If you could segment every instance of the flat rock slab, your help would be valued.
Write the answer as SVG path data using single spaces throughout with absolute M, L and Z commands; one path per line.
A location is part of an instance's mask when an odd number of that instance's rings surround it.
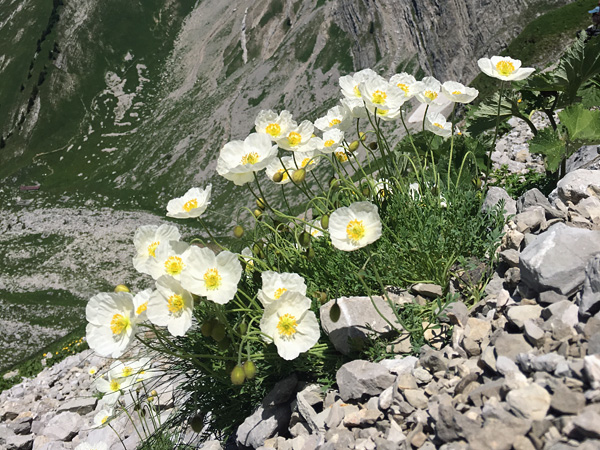
M 266 408 L 260 407 L 254 414 L 247 418 L 237 430 L 236 439 L 240 445 L 256 448 L 260 447 L 264 444 L 265 440 L 274 436 L 279 432 L 283 431 L 288 426 L 291 415 L 291 411 L 289 405 L 285 404 Z
M 355 360 L 343 365 L 336 373 L 336 380 L 339 387 L 340 396 L 344 401 L 348 401 L 352 399 L 359 399 L 365 394 L 373 396 L 378 395 L 387 388 L 394 382 L 395 378 L 386 368 L 381 365 L 363 360 Z
M 592 196 L 600 197 L 600 171 L 583 169 L 579 169 L 569 173 L 557 183 L 556 191 L 560 199 L 565 203 L 569 201 L 576 204 L 585 198 Z
M 531 288 L 538 292 L 552 290 L 568 296 L 576 292 L 583 283 L 585 278 L 585 270 L 589 260 L 600 252 L 600 231 L 596 231 L 574 228 L 558 223 L 549 228 L 546 232 L 538 236 L 520 255 L 520 265 L 521 280 Z

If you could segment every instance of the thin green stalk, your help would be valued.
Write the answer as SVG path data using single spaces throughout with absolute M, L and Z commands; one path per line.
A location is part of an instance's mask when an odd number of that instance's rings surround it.
M 501 104 L 502 98 L 504 91 L 505 82 L 501 81 L 498 104 L 497 107 L 497 113 L 495 131 L 494 137 L 489 151 L 488 158 L 486 178 L 487 184 L 489 185 L 490 174 L 491 170 L 491 158 L 492 154 L 495 149 L 496 142 L 498 134 L 499 128 L 500 118 Z
M 454 115 L 456 107 L 456 103 L 455 102 L 453 108 L 452 112 L 451 133 L 451 143 L 449 159 L 448 165 L 447 184 L 448 190 L 450 190 L 450 181 L 452 162 L 453 152 L 454 140 L 455 136 L 454 134 L 455 124 L 455 120 Z

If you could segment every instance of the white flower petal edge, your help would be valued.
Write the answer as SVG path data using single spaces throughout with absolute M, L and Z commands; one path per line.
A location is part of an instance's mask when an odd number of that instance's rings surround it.
M 535 68 L 522 68 L 520 60 L 513 59 L 509 57 L 494 56 L 491 58 L 482 58 L 478 60 L 478 65 L 482 72 L 491 77 L 506 81 L 520 81 L 530 76 L 535 70 Z
M 190 189 L 181 197 L 170 200 L 167 205 L 167 216 L 177 218 L 195 218 L 201 216 L 205 211 L 210 203 L 210 197 L 212 185 L 210 183 L 206 189 L 194 188 Z
M 452 125 L 450 122 L 446 122 L 445 118 L 442 114 L 433 112 L 429 112 L 426 117 L 425 124 L 425 128 L 435 134 L 445 138 L 451 136 L 452 132 Z
M 369 202 L 357 202 L 348 207 L 343 207 L 338 209 L 331 214 L 329 224 L 329 228 L 330 236 L 333 246 L 342 251 L 352 251 L 366 246 L 376 241 L 382 235 L 382 226 L 378 211 L 377 206 Z
M 161 326 L 166 326 L 169 332 L 174 336 L 183 336 L 192 325 L 192 321 L 193 299 L 191 294 L 181 286 L 180 282 L 169 276 L 162 276 L 156 282 L 156 289 L 151 296 L 148 303 L 147 316 L 150 321 L 156 325 Z
M 306 352 L 316 344 L 320 336 L 320 329 L 315 314 L 309 310 L 311 301 L 299 292 L 286 291 L 277 302 L 272 303 L 266 307 L 260 323 L 261 331 L 272 339 L 277 348 L 278 353 L 284 360 L 292 360 L 298 357 L 300 353 Z
M 279 300 L 284 293 L 288 291 L 298 292 L 303 295 L 306 295 L 306 291 L 307 289 L 304 278 L 295 273 L 279 273 L 271 271 L 266 271 L 262 273 L 262 287 L 258 292 L 258 298 L 265 307 L 270 304 Z
M 442 92 L 444 96 L 453 102 L 458 103 L 470 103 L 478 96 L 479 92 L 478 90 L 473 88 L 464 86 L 460 83 L 452 81 L 448 81 L 442 84 Z
M 159 226 L 153 225 L 147 225 L 139 227 L 136 231 L 133 240 L 136 250 L 136 254 L 133 259 L 134 268 L 139 272 L 149 274 L 148 263 L 154 261 L 157 248 L 162 243 L 166 243 L 170 241 L 179 241 L 181 236 L 176 226 L 164 224 Z

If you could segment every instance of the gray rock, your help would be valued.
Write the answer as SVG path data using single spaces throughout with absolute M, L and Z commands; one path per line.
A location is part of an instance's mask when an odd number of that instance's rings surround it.
M 585 271 L 585 277 L 580 299 L 579 313 L 585 317 L 596 314 L 600 309 L 600 255 L 598 255 L 589 261 Z
M 31 450 L 33 446 L 34 436 L 30 434 L 31 435 L 19 435 L 11 436 L 6 439 L 5 450 Z
M 426 409 L 428 404 L 428 400 L 425 393 L 422 389 L 407 389 L 403 391 L 404 398 L 405 397 L 407 402 L 412 406 L 418 409 Z
M 563 385 L 560 385 L 553 391 L 551 403 L 551 408 L 561 414 L 576 415 L 583 411 L 586 404 L 585 395 L 579 392 L 576 392 Z
M 499 257 L 499 261 L 506 264 L 510 267 L 517 267 L 519 264 L 519 252 L 514 249 L 507 249 L 500 252 Z
M 438 438 L 444 442 L 450 442 L 475 434 L 480 428 L 480 423 L 465 416 L 456 410 L 451 404 L 443 402 L 439 406 L 438 415 L 438 419 L 436 423 L 436 433 Z
M 441 286 L 435 284 L 427 283 L 419 283 L 414 285 L 413 285 L 411 289 L 415 294 L 430 298 L 434 298 L 441 297 L 443 293 Z
M 488 190 L 487 194 L 481 208 L 483 212 L 495 206 L 503 200 L 504 204 L 505 217 L 516 214 L 517 212 L 516 201 L 512 199 L 504 189 L 497 187 L 492 186 Z
M 578 169 L 600 170 L 600 146 L 594 145 L 590 145 L 588 146 L 583 146 L 567 159 L 566 164 L 566 172 L 568 173 Z
M 277 433 L 283 432 L 288 426 L 291 415 L 291 411 L 288 404 L 283 404 L 265 408 L 261 406 L 258 410 L 244 421 L 239 427 L 236 434 L 236 440 L 239 445 L 249 446 L 255 448 L 264 445 L 266 439 L 273 437 Z
M 474 341 L 479 343 L 488 338 L 491 332 L 491 324 L 489 321 L 470 317 L 467 321 L 464 334 L 468 337 Z
M 7 426 L 3 424 L 0 424 L 0 444 L 5 444 L 7 438 L 15 435 L 15 433 L 12 429 Z
M 67 441 L 72 439 L 84 426 L 83 420 L 79 414 L 71 412 L 65 412 L 58 414 L 50 420 L 44 429 L 43 434 L 47 436 L 52 437 L 60 441 Z
M 535 231 L 539 228 L 544 224 L 546 215 L 544 209 L 541 207 L 537 206 L 516 215 L 513 219 L 517 227 L 518 231 L 525 234 L 531 232 Z
M 296 374 L 293 374 L 276 383 L 269 393 L 265 397 L 262 402 L 262 406 L 265 408 L 287 402 L 295 392 L 298 381 Z
M 380 361 L 379 364 L 384 367 L 393 374 L 397 375 L 406 372 L 412 372 L 413 369 L 418 361 L 417 357 L 411 356 L 406 356 L 404 357 L 397 357 L 393 359 L 388 359 Z
M 317 394 L 321 391 L 319 385 L 312 384 L 306 387 L 296 395 L 298 411 L 306 421 L 313 433 L 324 432 L 324 418 L 318 415 L 313 406 L 321 402 L 321 397 Z
M 506 398 L 507 403 L 515 414 L 520 417 L 533 420 L 544 420 L 551 403 L 551 397 L 547 390 L 535 383 L 533 383 L 528 386 L 510 391 Z
M 600 389 L 600 355 L 596 354 L 594 355 L 589 355 L 584 357 L 584 370 L 588 380 L 591 385 L 593 389 Z
M 583 169 L 579 169 L 566 174 L 557 184 L 556 192 L 559 199 L 566 203 L 570 201 L 576 205 L 582 199 L 592 196 L 600 197 L 600 171 Z
M 576 417 L 572 422 L 573 426 L 586 436 L 594 438 L 600 438 L 600 414 L 592 409 L 587 409 Z
M 66 411 L 75 412 L 81 415 L 86 415 L 94 410 L 98 402 L 97 398 L 93 397 L 78 397 L 67 401 L 61 404 L 57 410 L 57 412 L 61 412 Z
M 355 360 L 343 365 L 336 373 L 336 379 L 339 389 L 341 398 L 345 401 L 352 399 L 359 399 L 364 395 L 378 395 L 393 383 L 395 378 L 386 368 L 378 364 L 362 360 Z
M 445 308 L 443 312 L 448 318 L 451 324 L 460 326 L 464 327 L 467 321 L 469 312 L 467 307 L 464 303 L 460 302 L 453 302 Z
M 497 356 L 505 356 L 514 361 L 516 361 L 517 354 L 524 353 L 529 353 L 532 349 L 521 334 L 510 334 L 503 331 L 497 338 L 494 343 Z
M 534 320 L 529 319 L 524 321 L 524 334 L 526 338 L 531 344 L 535 346 L 539 346 L 543 343 L 545 334 L 543 330 L 538 326 Z
M 320 308 L 321 326 L 337 350 L 344 354 L 348 354 L 352 349 L 352 341 L 365 341 L 371 336 L 389 332 L 393 330 L 389 323 L 378 313 L 369 297 L 343 297 L 336 300 L 331 300 Z M 373 300 L 378 309 L 390 322 L 396 324 L 396 329 L 401 329 L 389 304 L 383 297 L 375 296 Z M 340 313 L 339 317 L 331 312 L 336 302 Z
M 600 253 L 600 231 L 594 231 L 572 228 L 560 223 L 551 227 L 541 235 L 520 254 L 520 266 L 522 281 L 530 287 L 538 292 L 553 290 L 567 296 L 576 292 L 583 283 L 585 278 L 585 269 L 588 262 L 596 253 Z
M 445 371 L 448 367 L 448 360 L 441 351 L 437 351 L 427 346 L 423 346 L 421 349 L 421 353 L 419 359 L 421 366 L 430 371 L 434 373 L 441 371 Z
M 518 199 L 516 203 L 517 212 L 520 213 L 524 212 L 524 211 L 537 206 L 551 208 L 550 203 L 544 194 L 536 188 L 534 188 L 529 190 Z
M 510 322 L 521 330 L 524 326 L 527 320 L 536 319 L 540 317 L 542 312 L 542 307 L 538 305 L 520 305 L 508 308 L 507 316 Z

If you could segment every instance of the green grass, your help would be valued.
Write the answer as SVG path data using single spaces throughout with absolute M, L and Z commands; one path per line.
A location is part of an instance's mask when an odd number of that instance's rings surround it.
M 263 27 L 273 18 L 281 14 L 283 10 L 284 5 L 282 0 L 271 0 L 269 7 L 267 11 L 263 16 L 259 22 L 259 27 Z
M 336 63 L 341 74 L 346 74 L 351 73 L 354 69 L 353 57 L 351 51 L 352 43 L 348 38 L 346 33 L 336 24 L 332 22 L 329 27 L 327 40 L 325 45 L 315 60 L 315 67 L 321 68 L 322 72 L 326 74 Z

